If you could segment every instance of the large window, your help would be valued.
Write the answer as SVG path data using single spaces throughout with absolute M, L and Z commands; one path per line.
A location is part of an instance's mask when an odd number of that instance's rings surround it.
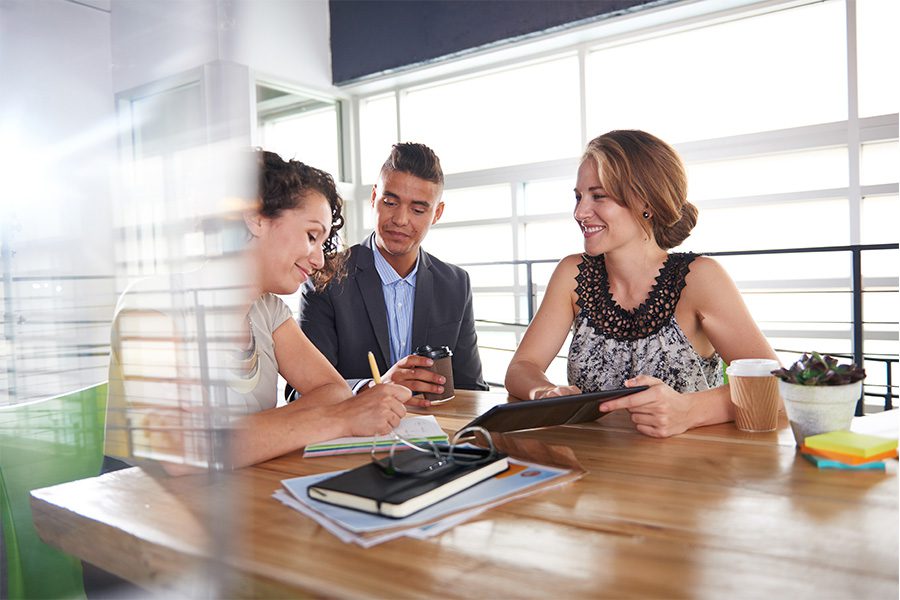
M 439 152 L 446 174 L 568 157 L 579 144 L 579 101 L 576 93 L 578 82 L 578 60 L 574 55 L 548 61 L 408 90 L 402 98 L 400 121 L 402 138 L 412 140 L 425 140 Z
M 360 100 L 359 114 L 360 132 L 359 141 L 361 160 L 361 180 L 366 183 L 374 183 L 392 144 L 398 141 L 397 116 L 397 105 L 394 93 Z
M 859 116 L 864 117 L 895 113 L 900 105 L 900 80 L 896 77 L 897 58 L 900 54 L 900 39 L 896 34 L 896 25 L 900 20 L 900 4 L 894 0 L 857 0 L 855 3 L 857 27 L 857 55 L 859 110 Z
M 343 168 L 342 127 L 341 103 L 337 100 L 303 91 L 296 91 L 286 86 L 269 83 L 256 83 L 257 145 L 276 153 L 286 160 L 294 159 L 330 173 L 337 183 L 349 179 L 349 173 Z M 297 317 L 299 310 L 301 291 L 283 298 Z
M 443 259 L 468 265 L 475 288 L 475 309 L 487 380 L 499 384 L 529 316 L 538 306 L 556 260 L 581 249 L 582 239 L 572 219 L 574 178 L 584 142 L 607 129 L 642 128 L 674 144 L 687 164 L 690 200 L 700 208 L 699 224 L 681 249 L 715 253 L 898 242 L 898 126 L 900 47 L 889 26 L 897 21 L 899 4 L 891 0 L 828 0 L 821 2 L 748 3 L 741 11 L 708 1 L 709 15 L 660 24 L 660 12 L 642 28 L 641 12 L 597 30 L 596 38 L 583 31 L 570 46 L 515 62 L 469 69 L 452 77 L 428 75 L 358 97 L 362 182 L 372 182 L 389 144 L 399 139 L 427 143 L 439 153 L 447 173 L 445 219 L 433 228 L 424 246 Z M 852 266 L 849 252 L 720 256 L 768 338 L 787 362 L 795 351 L 814 349 L 845 353 L 852 351 Z M 889 302 L 897 289 L 897 250 L 863 252 L 865 354 L 897 357 L 897 317 Z M 885 362 L 868 363 L 867 390 L 885 389 Z M 564 357 L 551 367 L 552 375 L 564 382 Z
M 647 130 L 672 143 L 843 120 L 847 113 L 846 46 L 843 2 L 825 2 L 693 29 L 599 49 L 588 54 L 587 69 L 588 131 L 598 133 L 612 129 L 635 128 Z
M 264 85 L 258 84 L 256 88 L 258 127 L 258 139 L 263 147 L 278 154 L 286 160 L 295 159 L 329 172 L 338 180 L 344 180 L 341 157 L 340 103 L 333 99 L 315 97 L 307 93 L 300 93 L 269 84 Z

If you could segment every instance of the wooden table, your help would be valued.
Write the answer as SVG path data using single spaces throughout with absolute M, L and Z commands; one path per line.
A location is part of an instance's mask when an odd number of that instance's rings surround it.
M 296 453 L 226 475 L 157 479 L 136 468 L 34 491 L 32 501 L 35 523 L 45 541 L 150 589 L 202 594 L 215 596 L 442 597 L 504 597 L 889 598 L 898 597 L 898 462 L 889 460 L 887 472 L 845 472 L 816 469 L 797 454 L 785 422 L 776 433 L 742 433 L 729 424 L 703 428 L 664 441 L 637 434 L 625 415 L 613 414 L 596 423 L 515 434 L 571 446 L 589 474 L 572 484 L 504 505 L 430 540 L 399 539 L 368 549 L 342 543 L 311 520 L 271 498 L 281 479 L 352 466 L 369 458 L 362 455 L 303 459 Z M 508 399 L 504 394 L 463 391 L 455 400 L 430 410 L 447 430 L 457 430 L 474 415 Z

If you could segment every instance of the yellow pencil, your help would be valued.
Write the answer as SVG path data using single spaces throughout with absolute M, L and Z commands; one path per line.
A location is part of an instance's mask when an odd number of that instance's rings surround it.
M 370 350 L 368 353 L 368 359 L 371 370 L 372 376 L 375 384 L 381 384 L 382 382 L 380 373 L 373 354 Z

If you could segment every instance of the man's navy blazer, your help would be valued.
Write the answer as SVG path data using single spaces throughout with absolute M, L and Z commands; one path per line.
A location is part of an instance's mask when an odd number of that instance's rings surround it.
M 374 264 L 373 235 L 352 247 L 346 265 L 346 276 L 338 281 L 331 282 L 323 292 L 315 292 L 310 284 L 304 285 L 300 322 L 302 330 L 352 387 L 360 380 L 372 377 L 366 353 L 372 350 L 382 374 L 393 365 L 390 360 L 390 342 L 382 282 Z M 471 287 L 468 273 L 459 267 L 445 263 L 420 249 L 416 285 L 412 329 L 412 352 L 421 345 L 448 346 L 452 352 L 454 387 L 459 389 L 488 390 L 483 378 L 475 330 Z

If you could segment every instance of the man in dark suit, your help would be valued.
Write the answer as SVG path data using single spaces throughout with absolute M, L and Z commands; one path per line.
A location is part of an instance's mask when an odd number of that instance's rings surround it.
M 447 346 L 451 349 L 454 385 L 459 389 L 489 389 L 483 380 L 474 322 L 471 287 L 467 271 L 441 261 L 420 248 L 429 228 L 440 219 L 444 206 L 442 201 L 443 175 L 439 160 L 432 150 L 422 144 L 404 143 L 394 145 L 372 190 L 371 203 L 376 219 L 375 231 L 367 239 L 351 248 L 346 267 L 346 277 L 318 293 L 311 287 L 305 287 L 301 309 L 301 327 L 310 340 L 329 360 L 355 390 L 366 384 L 371 375 L 366 353 L 372 350 L 385 381 L 405 386 L 415 393 L 442 393 L 443 377 L 424 368 L 432 365 L 431 360 L 413 353 L 421 345 Z

